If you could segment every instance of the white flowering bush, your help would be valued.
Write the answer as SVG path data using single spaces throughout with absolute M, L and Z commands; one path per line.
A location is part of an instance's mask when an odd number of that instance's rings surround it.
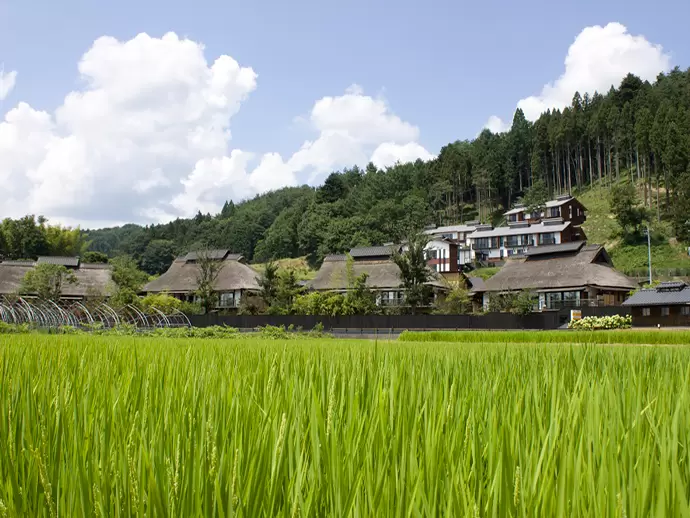
M 591 330 L 601 330 L 624 329 L 632 327 L 632 315 L 612 315 L 599 317 L 592 316 L 583 318 L 579 320 L 573 320 L 568 325 L 568 329 Z

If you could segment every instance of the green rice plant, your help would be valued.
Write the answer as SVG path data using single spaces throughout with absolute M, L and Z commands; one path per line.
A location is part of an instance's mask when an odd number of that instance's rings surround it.
M 562 344 L 566 343 L 575 344 L 617 344 L 640 345 L 681 345 L 690 344 L 690 331 L 638 330 L 585 330 L 535 331 L 531 330 L 519 331 L 440 331 L 420 332 L 404 331 L 399 337 L 399 341 L 412 342 L 440 342 L 473 344 L 482 343 L 509 344 Z
M 315 340 L 209 339 L 119 336 L 22 334 L 0 336 L 0 516 L 226 517 L 299 516 L 474 516 L 661 517 L 690 515 L 690 349 L 681 347 L 554 347 L 538 345 L 466 344 Z

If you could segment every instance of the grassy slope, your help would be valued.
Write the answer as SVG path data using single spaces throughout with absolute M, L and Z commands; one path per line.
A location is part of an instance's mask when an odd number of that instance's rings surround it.
M 305 258 L 301 257 L 302 258 L 290 258 L 275 260 L 280 270 L 286 269 L 290 269 L 294 270 L 298 280 L 310 280 L 314 278 L 316 274 L 316 271 L 310 268 Z M 259 273 L 263 272 L 265 267 L 265 263 L 250 264 L 250 267 Z
M 638 244 L 628 244 L 622 241 L 620 235 L 621 231 L 620 226 L 610 213 L 609 190 L 606 185 L 596 185 L 592 188 L 575 194 L 588 210 L 587 220 L 583 226 L 589 242 L 605 245 L 611 256 L 616 267 L 622 271 L 627 272 L 634 270 L 644 270 L 648 263 L 648 252 L 646 242 L 642 242 Z M 652 261 L 653 269 L 660 270 L 656 274 L 663 277 L 673 277 L 673 272 L 663 272 L 669 269 L 690 269 L 690 260 L 685 247 L 668 238 L 670 231 L 668 225 L 663 222 L 653 227 Z

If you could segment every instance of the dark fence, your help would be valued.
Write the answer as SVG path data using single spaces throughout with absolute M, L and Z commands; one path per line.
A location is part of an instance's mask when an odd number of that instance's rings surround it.
M 570 310 L 536 313 L 523 316 L 506 313 L 492 313 L 480 315 L 379 315 L 329 316 L 293 315 L 224 315 L 213 314 L 188 316 L 193 327 L 207 327 L 215 325 L 227 326 L 242 329 L 252 329 L 267 325 L 299 328 L 310 330 L 320 324 L 326 330 L 460 330 L 464 329 L 487 330 L 500 330 L 523 329 L 540 330 L 557 329 L 570 321 Z M 630 314 L 629 308 L 617 307 L 581 307 L 583 317 L 619 314 L 623 315 Z
M 223 325 L 243 329 L 251 329 L 267 325 L 300 327 L 306 330 L 311 329 L 320 324 L 327 330 L 369 329 L 386 330 L 481 329 L 556 329 L 559 325 L 559 315 L 555 312 L 538 313 L 522 316 L 505 313 L 496 313 L 481 315 L 365 315 L 343 316 L 274 315 L 220 315 L 214 314 L 190 316 L 191 324 L 196 327 L 206 327 L 214 325 Z

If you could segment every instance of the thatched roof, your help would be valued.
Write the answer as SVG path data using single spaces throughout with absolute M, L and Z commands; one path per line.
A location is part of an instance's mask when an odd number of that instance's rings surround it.
M 112 276 L 110 266 L 103 264 L 93 264 L 83 263 L 77 268 L 72 270 L 77 279 L 77 284 L 65 284 L 62 289 L 62 296 L 67 297 L 108 296 L 110 291 L 112 282 Z M 34 268 L 37 263 L 29 262 L 8 261 L 0 263 L 0 295 L 16 294 L 20 291 L 22 281 L 27 272 Z
M 601 245 L 584 245 L 578 250 L 573 251 L 571 246 L 565 246 L 562 253 L 558 253 L 556 247 L 551 247 L 548 254 L 536 255 L 508 260 L 506 264 L 493 276 L 485 282 L 485 291 L 492 292 L 526 290 L 545 291 L 554 289 L 577 288 L 588 286 L 618 290 L 631 290 L 635 288 L 634 282 L 624 275 L 614 269 L 608 255 Z
M 367 286 L 373 289 L 386 290 L 400 289 L 400 271 L 397 265 L 391 260 L 357 260 L 351 262 L 353 276 L 357 277 L 365 273 L 368 275 Z M 334 256 L 330 256 L 330 261 L 324 261 L 314 279 L 307 285 L 311 289 L 321 291 L 346 291 L 349 287 L 347 260 L 334 260 Z M 443 289 L 448 289 L 447 283 L 437 275 L 430 285 Z
M 196 262 L 183 258 L 175 260 L 168 270 L 158 278 L 144 286 L 143 291 L 149 293 L 167 292 L 172 293 L 191 293 L 197 290 L 197 276 L 200 268 Z M 259 290 L 259 286 L 257 281 L 256 272 L 246 265 L 236 259 L 242 257 L 227 253 L 215 284 L 215 288 L 218 292 L 241 290 Z

